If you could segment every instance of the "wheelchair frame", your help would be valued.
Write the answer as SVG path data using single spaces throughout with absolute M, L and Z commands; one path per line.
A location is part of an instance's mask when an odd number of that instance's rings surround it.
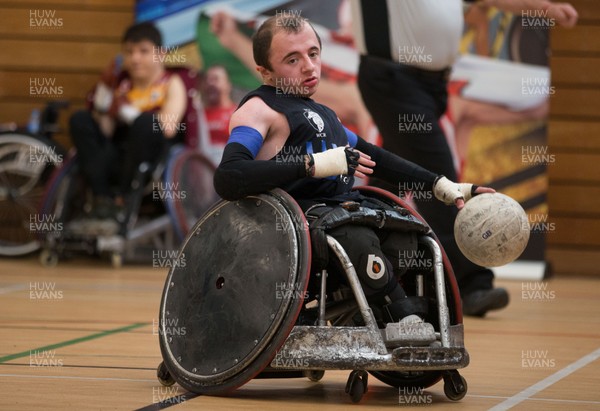
M 332 307 L 326 307 L 327 285 L 327 271 L 320 272 L 320 291 L 318 299 L 318 325 L 294 325 L 283 341 L 271 355 L 267 366 L 261 368 L 248 378 L 294 377 L 306 376 L 315 382 L 321 378 L 324 370 L 341 369 L 352 370 L 345 388 L 354 402 L 358 402 L 367 390 L 367 371 L 391 385 L 402 386 L 402 382 L 394 381 L 393 374 L 387 377 L 386 373 L 421 371 L 441 371 L 428 386 L 443 378 L 445 395 L 452 400 L 460 400 L 467 392 L 467 383 L 457 370 L 468 365 L 470 356 L 464 347 L 462 316 L 460 301 L 455 302 L 455 324 L 451 324 L 450 314 L 447 303 L 446 286 L 450 287 L 453 297 L 459 294 L 447 259 L 432 232 L 428 234 L 419 236 L 419 241 L 430 249 L 434 260 L 433 269 L 440 330 L 435 333 L 442 346 L 403 346 L 389 349 L 386 345 L 353 266 L 346 252 L 334 238 L 326 235 L 328 246 L 341 263 L 355 302 L 344 300 Z M 176 380 L 186 388 L 199 393 L 223 393 L 242 384 L 223 379 L 223 388 L 219 390 L 219 379 L 211 386 L 193 382 L 193 374 L 184 369 L 181 357 L 175 358 L 170 346 L 172 338 L 164 338 L 169 333 L 165 325 L 168 321 L 166 299 L 169 289 L 174 285 L 173 268 L 167 279 L 161 305 L 161 350 L 166 363 L 161 363 L 157 371 L 158 380 L 164 385 L 172 385 Z M 360 313 L 365 326 L 327 326 L 328 321 L 341 317 L 347 323 L 356 312 L 356 308 Z M 200 233 L 201 219 L 181 249 L 182 253 L 189 240 Z M 421 216 L 397 198 L 393 198 L 396 203 L 408 209 L 415 217 L 424 222 Z M 275 198 L 292 199 L 285 193 L 277 189 L 271 192 Z M 389 198 L 389 194 L 381 190 L 365 188 L 362 189 Z M 417 295 L 423 294 L 422 277 L 417 282 Z M 282 352 L 294 362 L 280 361 Z M 446 284 L 444 270 L 445 266 L 449 268 L 447 273 L 451 281 Z M 198 376 L 199 382 L 213 377 Z M 391 383 L 375 373 L 382 373 Z
M 117 233 L 109 235 L 85 235 L 66 232 L 45 234 L 42 239 L 42 250 L 40 254 L 40 262 L 46 266 L 54 266 L 58 263 L 60 255 L 67 251 L 81 251 L 91 254 L 109 253 L 113 267 L 117 268 L 121 266 L 124 260 L 136 260 L 136 248 L 150 239 L 156 249 L 173 249 L 186 233 L 187 222 L 178 220 L 185 217 L 175 205 L 165 202 L 165 213 L 141 224 L 137 224 L 138 213 L 149 184 L 172 177 L 178 161 L 194 160 L 206 163 L 208 169 L 214 170 L 213 164 L 201 154 L 193 150 L 180 147 L 173 147 L 165 159 L 154 168 L 148 163 L 141 163 L 132 182 L 132 199 L 124 210 L 124 214 Z M 61 194 L 68 198 L 60 198 L 60 185 L 64 179 L 79 178 L 76 161 L 76 154 L 72 154 L 67 163 L 60 169 L 56 170 L 49 183 L 41 207 L 41 213 L 47 213 L 59 200 L 59 218 L 63 219 L 64 207 L 69 207 L 64 203 L 73 197 L 73 181 L 67 181 L 66 191 Z M 151 176 L 148 184 L 141 183 Z

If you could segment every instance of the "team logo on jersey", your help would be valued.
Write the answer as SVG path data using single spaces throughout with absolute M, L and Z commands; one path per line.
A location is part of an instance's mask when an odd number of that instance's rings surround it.
M 318 132 L 322 132 L 324 128 L 324 122 L 322 118 L 321 118 L 319 114 L 309 109 L 304 109 L 304 113 L 303 114 L 307 119 L 314 129 L 315 128 Z
M 367 272 L 368 276 L 374 280 L 378 280 L 378 279 L 382 278 L 385 273 L 385 266 L 381 258 L 373 254 L 369 254 L 368 257 L 367 268 Z

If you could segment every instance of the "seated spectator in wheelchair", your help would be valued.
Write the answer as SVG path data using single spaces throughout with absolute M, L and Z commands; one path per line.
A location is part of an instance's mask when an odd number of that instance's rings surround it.
M 363 205 L 377 203 L 351 190 L 355 177 L 375 176 L 395 184 L 402 182 L 420 183 L 440 201 L 460 207 L 475 194 L 495 191 L 491 188 L 455 183 L 367 142 L 343 126 L 333 111 L 310 98 L 319 85 L 321 62 L 321 40 L 311 24 L 300 17 L 275 16 L 266 20 L 253 37 L 253 55 L 264 84 L 244 97 L 230 122 L 230 136 L 214 178 L 215 189 L 224 199 L 234 200 L 280 187 L 294 197 L 305 212 L 323 203 L 327 208 L 339 207 L 342 202 L 353 201 Z M 396 275 L 402 274 L 398 265 L 398 247 L 405 246 L 405 239 L 389 234 L 382 236 L 371 228 L 355 225 L 343 225 L 328 232 L 345 248 L 356 270 L 367 299 L 383 301 L 382 312 L 384 323 L 399 322 L 423 328 L 422 333 L 433 333 L 433 327 L 422 320 L 423 314 L 400 286 Z
M 90 98 L 90 110 L 76 112 L 70 119 L 70 131 L 83 175 L 89 184 L 94 196 L 93 217 L 112 218 L 125 206 L 132 182 L 139 166 L 143 162 L 156 163 L 160 157 L 171 145 L 183 141 L 185 128 L 181 123 L 187 108 L 186 88 L 180 76 L 165 69 L 161 33 L 150 23 L 145 22 L 133 25 L 126 30 L 122 39 L 122 58 L 116 60 L 99 82 Z

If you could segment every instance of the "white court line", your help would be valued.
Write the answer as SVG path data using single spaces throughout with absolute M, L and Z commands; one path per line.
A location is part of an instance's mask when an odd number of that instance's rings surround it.
M 18 291 L 24 290 L 29 288 L 29 284 L 15 284 L 13 285 L 12 285 L 0 288 L 0 295 L 4 294 L 8 294 L 13 292 Z
M 490 411 L 502 411 L 507 410 L 526 400 L 530 399 L 530 397 L 545 389 L 583 367 L 594 361 L 600 357 L 600 348 L 581 358 L 573 363 L 558 371 L 546 378 L 531 386 L 509 398 L 503 402 L 491 408 Z
M 107 381 L 116 381 L 139 382 L 157 382 L 153 379 L 138 379 L 116 378 L 89 377 L 73 376 L 52 376 L 32 375 L 10 374 L 0 374 L 0 377 L 34 378 L 59 379 L 84 380 Z M 600 402 L 596 401 L 570 400 L 543 398 L 523 398 L 523 400 L 536 401 L 581 404 L 600 404 Z M 466 394 L 468 395 L 465 397 L 474 398 L 506 399 L 509 397 L 488 395 L 478 395 Z M 497 406 L 489 410 L 495 410 Z
M 600 406 L 600 401 L 573 400 L 562 399 L 548 398 L 528 398 L 527 401 L 555 402 L 562 403 L 586 404 L 599 404 Z M 472 398 L 496 399 L 507 399 L 510 397 L 503 396 L 485 395 L 467 394 L 466 398 L 467 397 Z

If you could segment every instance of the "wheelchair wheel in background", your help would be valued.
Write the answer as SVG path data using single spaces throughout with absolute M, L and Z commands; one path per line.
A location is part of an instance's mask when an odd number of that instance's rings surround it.
M 83 178 L 80 174 L 76 156 L 72 156 L 64 162 L 63 166 L 54 171 L 47 185 L 39 211 L 41 215 L 51 220 L 58 229 L 54 231 L 39 233 L 38 237 L 43 249 L 39 259 L 44 266 L 52 266 L 56 265 L 63 251 L 63 242 L 68 223 L 78 216 L 84 213 L 86 201 L 86 188 Z
M 168 211 L 173 220 L 176 232 L 180 240 L 184 239 L 190 229 L 198 220 L 219 198 L 214 189 L 213 179 L 215 168 L 211 161 L 202 154 L 193 150 L 185 149 L 175 153 L 169 161 L 165 175 L 165 185 L 171 192 L 166 202 Z
M 45 186 L 53 171 L 63 162 L 64 150 L 53 142 L 43 137 L 10 132 L 0 135 L 0 255 L 7 256 L 15 256 L 24 255 L 35 251 L 40 247 L 35 231 L 31 229 L 30 221 L 36 221 L 36 217 L 43 195 Z
M 168 373 L 162 373 L 159 377 L 166 381 L 172 378 L 184 388 L 196 393 L 220 395 L 243 385 L 267 367 L 287 338 L 295 323 L 304 302 L 310 272 L 310 244 L 306 220 L 300 208 L 288 194 L 278 189 L 265 194 L 250 196 L 236 202 L 220 201 L 211 208 L 191 230 L 180 250 L 178 261 L 168 275 L 163 292 L 159 316 L 159 339 L 161 351 Z
M 77 212 L 83 211 L 85 199 L 84 186 L 83 178 L 80 174 L 76 156 L 73 156 L 65 161 L 64 165 L 53 173 L 47 185 L 40 208 L 40 213 L 46 215 L 52 215 L 55 221 L 65 224 L 73 218 Z

